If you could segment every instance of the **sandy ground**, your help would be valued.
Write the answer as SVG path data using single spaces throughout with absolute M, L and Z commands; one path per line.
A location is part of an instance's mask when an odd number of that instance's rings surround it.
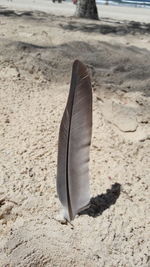
M 61 5 L 58 3 L 52 3 L 52 0 L 0 0 L 0 4 L 6 7 L 10 8 L 14 8 L 28 10 L 28 9 L 41 11 L 49 13 L 56 15 L 73 16 L 75 13 L 76 6 L 71 3 L 67 2 L 63 2 Z M 141 22 L 150 23 L 150 9 L 146 8 L 135 8 L 126 6 L 122 7 L 122 6 L 101 5 L 97 5 L 98 10 L 100 19 L 101 18 L 110 18 L 120 20 L 131 20 Z
M 149 216 L 150 212 L 149 201 L 150 145 L 150 24 L 114 20 L 105 18 L 98 22 L 82 20 L 71 17 L 65 17 L 62 9 L 62 16 L 56 16 L 36 11 L 23 11 L 1 8 L 0 7 L 0 238 L 0 266 L 20 267 L 49 266 L 124 267 L 148 267 L 150 263 L 149 248 Z M 68 94 L 72 63 L 77 58 L 87 64 L 91 76 L 93 89 L 93 133 L 91 149 L 90 168 L 91 207 L 73 221 L 71 225 L 62 225 L 56 219 L 60 206 L 56 191 L 57 143 L 59 125 Z

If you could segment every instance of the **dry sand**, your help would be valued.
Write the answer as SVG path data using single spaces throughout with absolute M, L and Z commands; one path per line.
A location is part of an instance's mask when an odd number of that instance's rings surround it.
M 6 7 L 11 8 L 26 10 L 36 10 L 45 12 L 50 13 L 54 15 L 73 16 L 75 13 L 76 6 L 71 3 L 73 2 L 63 2 L 62 5 L 57 2 L 52 4 L 52 0 L 0 0 L 0 4 Z M 150 23 L 150 9 L 146 8 L 136 8 L 125 6 L 115 6 L 107 5 L 109 6 L 103 5 L 97 5 L 98 10 L 100 18 L 110 18 L 120 20 L 131 20 L 141 22 Z
M 56 16 L 42 12 L 22 11 L 0 8 L 0 237 L 0 267 L 8 266 L 13 267 L 56 266 L 69 267 L 73 266 L 100 267 L 148 267 L 150 263 L 149 248 L 149 216 L 150 212 L 149 201 L 150 143 L 150 25 L 126 21 L 120 21 L 109 19 L 103 19 L 99 22 L 82 20 L 63 16 Z M 93 90 L 93 132 L 90 167 L 91 207 L 73 221 L 73 225 L 61 225 L 55 218 L 59 212 L 60 206 L 55 187 L 58 131 L 61 118 L 65 105 L 69 89 L 72 61 L 77 58 L 81 60 L 88 66 L 91 75 Z

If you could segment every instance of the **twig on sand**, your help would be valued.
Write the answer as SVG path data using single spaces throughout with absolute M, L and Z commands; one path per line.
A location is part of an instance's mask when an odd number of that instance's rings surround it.
M 0 207 L 6 203 L 4 202 L 10 202 L 16 205 L 20 205 L 18 203 L 12 200 L 6 198 L 2 198 L 1 200 L 0 198 Z

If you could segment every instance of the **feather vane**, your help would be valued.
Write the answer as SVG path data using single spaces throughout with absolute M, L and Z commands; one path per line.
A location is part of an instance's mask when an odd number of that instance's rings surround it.
M 77 60 L 73 63 L 71 83 L 69 95 L 65 110 L 62 119 L 60 126 L 58 146 L 57 178 L 57 190 L 60 201 L 63 207 L 65 212 L 64 217 L 69 221 L 73 220 L 76 214 L 80 211 L 84 209 L 88 205 L 90 201 L 89 178 L 89 153 L 91 140 L 92 128 L 92 91 L 90 78 L 86 68 L 84 64 Z

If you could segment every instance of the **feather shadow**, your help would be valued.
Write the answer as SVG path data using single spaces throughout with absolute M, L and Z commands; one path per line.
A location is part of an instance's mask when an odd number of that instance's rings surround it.
M 101 215 L 104 211 L 110 207 L 110 206 L 115 204 L 120 195 L 121 189 L 121 184 L 117 183 L 116 183 L 112 185 L 111 189 L 107 189 L 106 193 L 105 194 L 97 195 L 96 197 L 92 197 L 90 201 L 90 207 L 84 210 L 77 214 L 80 215 L 87 215 L 92 217 L 96 217 Z

